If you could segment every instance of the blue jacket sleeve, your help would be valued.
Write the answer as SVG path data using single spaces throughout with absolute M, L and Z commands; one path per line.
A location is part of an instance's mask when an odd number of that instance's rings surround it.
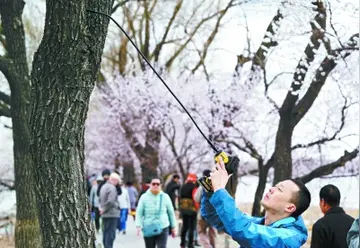
M 231 197 L 225 189 L 217 190 L 209 199 L 209 195 L 203 196 L 201 204 L 201 211 L 202 215 L 208 222 L 219 230 L 223 230 L 227 233 L 237 242 L 243 247 L 253 248 L 268 247 L 281 248 L 285 247 L 292 248 L 299 248 L 303 244 L 303 240 L 294 229 L 276 228 L 259 224 L 257 223 L 259 219 L 247 216 L 236 207 L 234 199 Z
M 347 239 L 347 243 L 349 248 L 358 248 L 359 246 L 359 218 L 357 218 L 353 223 L 349 231 L 348 230 Z

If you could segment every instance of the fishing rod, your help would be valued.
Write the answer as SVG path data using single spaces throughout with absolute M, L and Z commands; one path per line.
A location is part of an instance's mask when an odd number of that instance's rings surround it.
M 105 13 L 92 10 L 87 10 L 88 12 L 104 16 L 108 18 L 115 23 L 117 27 L 121 30 L 134 47 L 144 60 L 167 89 L 180 105 L 186 113 L 197 129 L 210 146 L 214 151 L 216 155 L 215 156 L 215 161 L 219 162 L 218 161 L 221 157 L 225 165 L 225 167 L 229 174 L 231 174 L 238 169 L 239 158 L 236 156 L 230 156 L 222 150 L 217 149 L 215 145 L 210 141 L 202 131 L 186 108 L 174 93 L 151 64 L 146 57 L 137 46 L 133 41 L 126 31 L 118 24 L 116 20 L 109 15 Z M 212 187 L 210 179 L 211 178 L 205 177 L 199 179 L 199 183 L 203 186 L 206 191 L 212 191 Z

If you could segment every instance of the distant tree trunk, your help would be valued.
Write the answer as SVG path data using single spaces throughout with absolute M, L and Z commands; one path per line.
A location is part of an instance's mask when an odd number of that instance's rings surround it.
M 27 64 L 26 54 L 24 29 L 22 19 L 22 14 L 25 2 L 21 0 L 0 0 L 0 8 L 1 22 L 6 40 L 6 45 L 7 57 L 3 60 L 1 68 L 10 85 L 11 95 L 11 112 L 13 136 L 14 148 L 13 146 L 14 158 L 16 200 L 16 214 L 15 237 L 15 244 L 16 248 L 38 248 L 42 247 L 41 240 L 41 235 L 34 192 L 33 163 L 30 152 L 31 133 L 29 127 L 30 88 L 29 71 Z
M 161 131 L 156 128 L 151 129 L 147 130 L 145 139 L 146 139 L 144 147 L 136 137 L 132 129 L 124 122 L 122 122 L 122 127 L 124 128 L 126 135 L 126 139 L 130 142 L 132 150 L 134 151 L 137 157 L 140 161 L 140 163 L 142 174 L 142 183 L 144 183 L 148 180 L 151 180 L 153 177 L 158 176 L 157 169 L 159 165 L 159 145 L 161 141 Z
M 266 186 L 268 172 L 271 167 L 271 164 L 270 164 L 272 160 L 270 159 L 268 163 L 265 166 L 261 164 L 260 166 L 259 164 L 259 176 L 257 189 L 256 189 L 254 201 L 252 211 L 252 216 L 261 216 L 261 203 L 260 205 Z
M 274 178 L 273 185 L 285 179 L 288 179 L 292 177 L 292 155 L 291 144 L 293 132 L 293 128 L 291 125 L 291 112 L 289 111 L 286 113 L 282 114 L 280 109 L 280 120 L 276 136 L 274 156 Z
M 132 159 L 129 159 L 129 161 L 126 161 L 122 162 L 123 172 L 123 179 L 124 183 L 129 182 L 133 182 L 131 183 L 137 184 L 136 176 L 134 167 L 134 163 Z
M 230 178 L 226 186 L 226 190 L 229 192 L 232 197 L 235 197 L 237 187 L 238 183 L 238 178 L 237 173 L 235 170 L 233 174 Z
M 114 0 L 82 0 L 69 2 L 64 0 L 47 0 L 47 5 L 45 26 L 43 39 L 34 57 L 32 75 L 32 96 L 33 102 L 31 115 L 32 147 L 32 155 L 34 160 L 36 185 L 35 190 L 39 208 L 40 225 L 43 239 L 43 246 L 47 248 L 77 248 L 94 247 L 95 237 L 90 224 L 84 167 L 84 127 L 89 101 L 100 63 L 109 20 L 105 17 L 86 12 L 86 9 L 98 10 L 109 14 Z
M 142 178 L 142 182 L 144 183 L 150 180 L 154 177 L 158 176 L 157 169 L 159 161 L 158 157 L 156 154 L 152 153 L 149 152 L 148 158 L 145 159 L 141 164 Z

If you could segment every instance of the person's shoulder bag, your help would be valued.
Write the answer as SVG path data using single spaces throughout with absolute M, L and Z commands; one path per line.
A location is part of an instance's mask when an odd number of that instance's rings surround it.
M 160 219 L 160 215 L 162 206 L 162 199 L 163 195 L 161 193 L 160 198 L 160 207 L 156 215 L 156 218 L 150 223 L 146 225 L 144 225 L 142 230 L 143 232 L 144 237 L 151 237 L 159 235 L 163 232 L 162 227 Z

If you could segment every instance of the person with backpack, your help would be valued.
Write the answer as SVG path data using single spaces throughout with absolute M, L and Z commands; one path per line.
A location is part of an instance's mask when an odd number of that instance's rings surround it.
M 185 184 L 181 187 L 180 192 L 180 205 L 179 209 L 182 220 L 181 236 L 181 240 L 180 247 L 185 248 L 186 242 L 186 235 L 188 231 L 188 248 L 194 248 L 194 232 L 196 227 L 196 223 L 197 209 L 195 203 L 193 199 L 194 192 L 196 191 L 196 182 L 197 178 L 195 174 L 189 173 L 186 180 Z

